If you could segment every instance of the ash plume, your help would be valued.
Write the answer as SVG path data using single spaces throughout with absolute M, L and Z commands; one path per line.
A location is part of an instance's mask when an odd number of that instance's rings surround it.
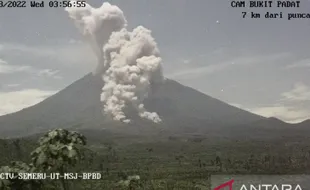
M 74 21 L 78 28 L 90 43 L 98 58 L 98 65 L 95 74 L 102 75 L 103 83 L 101 98 L 104 114 L 110 116 L 115 120 L 121 121 L 125 123 L 129 123 L 130 119 L 126 117 L 125 110 L 128 106 L 135 109 L 140 117 L 148 119 L 156 123 L 161 122 L 161 120 L 157 113 L 147 111 L 144 106 L 143 101 L 152 90 L 152 86 L 160 84 L 164 81 L 162 69 L 162 60 L 156 43 L 154 39 L 151 35 L 151 31 L 140 25 L 131 32 L 126 29 L 127 22 L 121 9 L 108 3 L 104 3 L 101 7 L 97 9 L 93 8 L 89 5 L 83 8 L 66 8 L 66 10 Z
M 88 4 L 84 7 L 73 7 L 75 6 L 64 8 L 68 13 L 70 18 L 74 21 L 75 25 L 90 44 L 92 48 L 96 55 L 98 62 L 97 67 L 94 72 L 95 75 L 102 74 L 105 67 L 103 59 L 103 54 L 102 50 L 104 45 L 108 41 L 110 36 L 114 31 L 118 31 L 127 26 L 127 21 L 123 13 L 123 11 L 116 6 L 114 6 L 109 3 L 104 2 L 101 7 L 97 8 L 92 7 Z

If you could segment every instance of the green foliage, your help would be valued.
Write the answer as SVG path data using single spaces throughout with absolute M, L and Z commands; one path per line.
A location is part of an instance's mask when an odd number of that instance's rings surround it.
M 60 172 L 60 174 L 64 174 L 67 170 L 68 167 L 72 167 L 76 165 L 78 161 L 82 159 L 81 146 L 86 145 L 86 137 L 81 134 L 77 132 L 71 132 L 67 130 L 63 129 L 57 129 L 47 133 L 43 137 L 39 139 L 39 146 L 31 154 L 32 162 L 34 166 L 44 171 L 54 170 Z M 63 178 L 61 178 L 61 183 L 64 190 L 68 190 L 69 186 L 68 182 Z
M 73 166 L 81 159 L 82 155 L 80 151 L 80 146 L 86 145 L 86 138 L 82 135 L 76 132 L 70 132 L 66 130 L 62 129 L 58 129 L 51 131 L 42 137 L 39 141 L 39 147 L 34 150 L 31 154 L 33 165 L 44 170 L 48 170 L 52 169 L 59 170 L 65 166 Z
M 125 188 L 131 190 L 138 189 L 136 188 L 142 187 L 142 185 L 140 181 L 140 177 L 139 175 L 135 175 L 133 176 L 128 176 L 126 180 L 122 180 L 118 183 L 119 187 Z
M 6 173 L 11 175 L 6 179 L 0 179 L 0 189 L 3 190 L 13 190 L 17 189 L 28 190 L 34 190 L 38 189 L 39 190 L 42 186 L 42 181 L 38 180 L 30 180 L 20 179 L 18 175 L 18 174 L 23 173 L 34 173 L 36 172 L 36 168 L 31 165 L 29 165 L 25 163 L 17 161 L 13 161 L 9 166 L 2 166 L 0 169 L 0 173 Z
M 14 161 L 8 166 L 4 166 L 0 168 L 0 173 L 5 173 L 9 174 L 8 179 L 0 180 L 0 190 L 31 190 L 42 189 L 43 184 L 41 180 L 28 180 L 20 178 L 19 174 L 26 173 L 30 173 L 45 172 L 45 173 L 49 170 L 53 169 L 63 174 L 68 166 L 75 166 L 78 161 L 82 158 L 81 146 L 86 145 L 86 138 L 79 133 L 75 132 L 70 132 L 66 130 L 62 129 L 58 129 L 51 131 L 39 139 L 39 146 L 31 153 L 31 157 L 32 163 L 29 165 L 22 162 L 18 162 Z M 15 139 L 12 144 L 18 154 L 15 155 L 22 156 L 21 147 L 21 142 L 19 139 Z M 69 189 L 68 184 L 61 178 L 62 185 L 65 190 Z M 4 148 L 8 148 L 6 142 Z M 45 189 L 48 187 L 47 185 Z

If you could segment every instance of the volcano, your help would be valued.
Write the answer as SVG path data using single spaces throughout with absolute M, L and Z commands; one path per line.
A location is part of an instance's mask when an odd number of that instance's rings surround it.
M 108 130 L 115 132 L 135 134 L 146 134 L 167 131 L 171 131 L 175 133 L 196 132 L 206 132 L 211 129 L 229 126 L 243 125 L 264 119 L 263 117 L 251 113 L 232 106 L 172 80 L 166 79 L 165 83 L 152 91 L 144 102 L 145 106 L 148 110 L 157 112 L 163 120 L 160 124 L 156 124 L 141 118 L 136 115 L 134 110 L 126 110 L 127 114 L 133 121 L 129 124 L 125 124 L 120 122 L 114 121 L 103 115 L 102 110 L 102 104 L 100 101 L 100 95 L 103 84 L 100 77 L 88 74 L 54 95 L 35 105 L 14 113 L 0 117 L 0 137 L 24 136 L 42 132 L 55 128 L 93 129 Z

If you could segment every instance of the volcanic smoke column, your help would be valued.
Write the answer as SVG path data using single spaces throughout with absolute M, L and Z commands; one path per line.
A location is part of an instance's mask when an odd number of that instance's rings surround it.
M 108 3 L 103 3 L 100 8 L 93 8 L 88 4 L 84 7 L 68 7 L 64 9 L 69 13 L 69 17 L 73 20 L 76 26 L 90 44 L 97 57 L 98 63 L 96 70 L 94 72 L 95 75 L 102 74 L 106 68 L 103 59 L 103 51 L 102 51 L 104 44 L 106 44 L 110 36 L 114 31 L 118 31 L 127 26 L 127 22 L 122 10 L 117 7 L 112 5 Z
M 102 90 L 101 99 L 104 105 L 104 113 L 110 116 L 114 119 L 126 123 L 130 122 L 124 111 L 126 107 L 132 107 L 136 109 L 140 117 L 148 119 L 156 123 L 161 121 L 157 113 L 153 112 L 148 112 L 144 107 L 143 101 L 151 91 L 153 85 L 163 84 L 164 80 L 162 69 L 162 62 L 157 45 L 154 39 L 151 35 L 151 31 L 141 26 L 139 26 L 131 32 L 126 30 L 127 22 L 122 11 L 117 6 L 113 6 L 108 3 L 103 3 L 102 7 L 95 9 L 88 5 L 83 8 L 66 8 L 65 10 L 69 12 L 69 16 L 75 21 L 75 23 L 82 33 L 90 42 L 98 58 L 98 66 L 95 73 L 102 75 L 104 85 Z
M 138 112 L 141 117 L 146 118 L 155 122 L 159 122 L 161 121 L 157 113 L 151 113 L 146 111 L 142 102 L 147 96 L 152 84 L 161 83 L 164 79 L 162 73 L 161 59 L 159 56 L 159 52 L 155 41 L 151 36 L 151 31 L 141 26 L 140 26 L 129 32 L 125 29 L 120 30 L 122 31 L 112 33 L 109 42 L 104 47 L 104 60 L 107 65 L 109 65 L 109 69 L 105 73 L 103 77 L 105 84 L 103 88 L 103 92 L 100 99 L 105 102 L 104 109 L 105 112 L 111 114 L 117 120 L 121 120 L 124 122 L 130 122 L 126 117 L 122 109 L 128 104 L 134 107 Z

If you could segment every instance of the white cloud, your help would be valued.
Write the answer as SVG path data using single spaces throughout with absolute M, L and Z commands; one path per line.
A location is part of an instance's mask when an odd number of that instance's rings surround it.
M 302 107 L 299 105 L 309 105 L 310 97 L 310 88 L 304 84 L 300 82 L 295 84 L 293 88 L 289 91 L 281 94 L 282 99 L 280 99 L 279 103 L 275 105 L 269 106 L 259 107 L 255 107 L 249 108 L 240 104 L 234 103 L 229 104 L 242 109 L 243 109 L 262 116 L 267 117 L 275 117 L 280 119 L 286 122 L 293 123 L 297 123 L 305 120 L 310 118 L 310 106 L 307 110 L 307 107 Z
M 9 52 L 7 51 L 19 53 L 20 52 L 26 53 L 38 56 L 46 56 L 53 55 L 56 53 L 51 49 L 49 49 L 44 46 L 31 46 L 23 44 L 13 43 L 4 43 L 6 44 L 1 44 L 1 48 L 2 47 L 0 50 L 2 51 Z
M 192 62 L 192 60 L 188 59 L 184 59 L 181 61 L 185 64 L 188 64 Z
M 41 57 L 52 60 L 58 63 L 61 63 L 67 65 L 71 65 L 75 66 L 80 65 L 84 66 L 85 63 L 90 64 L 90 68 L 93 68 L 96 63 L 96 60 L 91 48 L 77 40 L 71 39 L 72 40 L 60 42 L 55 45 L 33 46 L 23 44 L 13 43 L 0 44 L 0 51 L 8 55 L 13 55 L 17 54 L 21 57 L 27 57 L 37 58 Z
M 310 115 L 310 111 L 308 110 L 300 109 L 295 107 L 277 106 L 271 106 L 267 107 L 262 107 L 250 109 L 247 110 L 249 111 L 256 114 L 267 117 L 275 117 L 290 123 L 296 123 L 309 119 Z
M 292 64 L 286 66 L 285 69 L 290 69 L 305 68 L 310 68 L 310 59 L 305 59 L 303 60 L 302 60 Z
M 269 55 L 264 55 L 248 56 L 238 57 L 234 59 L 230 59 L 225 61 L 217 61 L 223 59 L 224 55 L 225 56 L 223 51 L 221 50 L 222 51 L 217 50 L 216 53 L 213 52 L 212 54 L 216 54 L 217 58 L 214 59 L 213 64 L 210 64 L 206 66 L 199 67 L 195 67 L 189 66 L 180 70 L 175 72 L 169 73 L 166 76 L 169 78 L 187 78 L 198 77 L 202 75 L 212 74 L 213 73 L 226 69 L 238 66 L 247 65 L 271 63 L 286 59 L 291 56 L 289 53 L 281 53 Z M 195 63 L 193 60 L 190 62 Z
M 237 103 L 229 103 L 230 105 L 241 109 L 244 109 L 242 105 Z
M 7 64 L 7 62 L 5 60 L 1 59 L 0 60 L 0 64 L 4 64 L 3 65 Z
M 71 39 L 69 41 L 70 44 L 82 44 L 83 42 L 81 40 Z
M 310 88 L 306 85 L 303 83 L 300 82 L 295 84 L 293 89 L 287 92 L 282 93 L 282 95 L 284 98 L 284 100 L 291 101 L 310 101 Z
M 11 65 L 7 62 L 2 59 L 0 59 L 0 73 L 5 74 L 11 74 L 16 73 L 23 72 L 38 76 L 39 77 L 49 77 L 57 79 L 61 79 L 62 77 L 56 74 L 60 73 L 59 72 L 59 70 L 45 69 L 38 69 L 30 66 L 16 65 Z
M 44 69 L 39 71 L 38 70 L 37 75 L 40 77 L 44 76 L 49 77 L 57 77 L 57 73 L 59 73 L 59 70 Z
M 220 63 L 222 64 L 207 65 L 209 66 L 194 68 L 190 68 L 183 70 L 182 70 L 172 73 L 165 75 L 169 78 L 177 78 L 182 77 L 180 78 L 196 77 L 202 74 L 210 74 L 215 72 L 226 68 L 231 65 L 229 64 L 231 63 Z
M 24 90 L 17 91 L 11 92 L 0 92 L 0 106 L 1 104 L 0 111 L 0 115 L 4 115 L 6 114 L 15 112 L 27 107 L 34 105 L 38 103 L 48 97 L 56 93 L 55 91 L 45 91 L 37 89 L 26 89 Z
M 31 72 L 32 70 L 33 69 L 29 66 L 27 66 L 9 65 L 5 60 L 1 59 L 0 60 L 0 73 L 7 74 L 18 72 Z
M 11 88 L 20 86 L 22 84 L 8 84 L 7 87 Z

